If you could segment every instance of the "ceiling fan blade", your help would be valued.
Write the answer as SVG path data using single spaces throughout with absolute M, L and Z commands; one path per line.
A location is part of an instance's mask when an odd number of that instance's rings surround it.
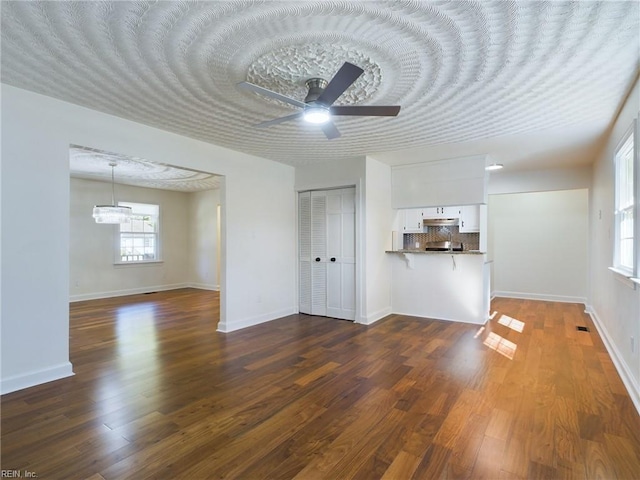
M 364 71 L 364 70 L 359 67 L 348 62 L 345 62 L 329 83 L 322 94 L 318 97 L 317 102 L 327 105 L 332 105 L 342 94 L 345 90 L 351 86 Z
M 335 125 L 332 121 L 329 121 L 321 125 L 321 127 L 324 133 L 329 140 L 336 138 L 340 138 L 341 134 Z
M 304 112 L 299 112 L 286 116 L 277 118 L 272 120 L 266 121 L 253 125 L 253 127 L 259 128 L 263 128 L 293 120 L 302 116 Z
M 330 108 L 330 114 L 340 116 L 397 116 L 400 110 L 401 106 L 334 106 Z
M 244 89 L 256 92 L 261 94 L 301 108 L 305 108 L 306 104 L 302 102 L 297 100 L 280 94 L 251 83 L 247 82 L 241 82 L 237 84 L 237 86 Z

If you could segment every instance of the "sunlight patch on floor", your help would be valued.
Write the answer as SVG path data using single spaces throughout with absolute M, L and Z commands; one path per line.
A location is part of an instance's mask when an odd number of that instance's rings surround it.
M 486 339 L 482 342 L 488 347 L 508 358 L 513 360 L 517 346 L 516 344 L 493 332 L 490 332 Z
M 498 323 L 520 333 L 522 333 L 525 323 L 513 318 L 506 315 L 502 315 L 498 321 Z

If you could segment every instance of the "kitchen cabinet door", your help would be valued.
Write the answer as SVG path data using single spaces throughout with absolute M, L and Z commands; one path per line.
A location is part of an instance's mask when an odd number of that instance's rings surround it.
M 428 207 L 422 209 L 423 218 L 431 219 L 435 218 L 439 218 L 440 212 L 440 207 Z
M 460 208 L 456 206 L 448 206 L 446 207 L 430 207 L 422 209 L 423 214 L 423 218 L 428 218 L 432 219 L 441 218 L 459 218 L 460 214 L 459 212 Z
M 403 233 L 423 233 L 423 214 L 422 209 L 404 209 Z
M 449 206 L 445 207 L 439 207 L 440 209 L 440 213 L 441 217 L 439 218 L 459 218 L 460 216 L 460 207 L 456 206 Z
M 475 233 L 480 232 L 480 209 L 479 205 L 468 205 L 460 207 L 460 214 L 459 233 Z

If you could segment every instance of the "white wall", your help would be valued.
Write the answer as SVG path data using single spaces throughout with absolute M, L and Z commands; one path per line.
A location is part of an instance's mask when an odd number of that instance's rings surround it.
M 393 283 L 392 288 L 392 299 L 393 313 L 418 317 L 483 325 L 487 319 L 488 306 L 484 298 L 484 255 L 462 254 L 409 254 L 388 254 L 391 258 Z
M 492 289 L 495 296 L 528 298 L 587 303 L 588 189 L 573 190 L 497 195 L 490 195 L 488 208 L 489 214 L 488 257 L 493 260 L 493 272 Z
M 347 158 L 336 161 L 319 164 L 313 164 L 297 167 L 295 171 L 295 191 L 302 191 L 328 189 L 342 187 L 355 186 L 356 216 L 356 316 L 355 321 L 359 323 L 367 323 L 366 314 L 366 305 L 367 301 L 365 283 L 366 272 L 365 257 L 366 240 L 365 213 L 365 157 Z
M 392 167 L 392 208 L 409 208 L 437 206 L 451 206 L 481 204 L 486 203 L 488 174 L 484 167 L 488 163 L 486 155 L 475 156 L 438 160 Z
M 489 178 L 488 191 L 489 195 L 496 194 L 533 192 L 590 188 L 592 179 L 592 169 L 591 165 L 565 168 L 558 168 L 530 171 L 521 171 L 511 172 L 507 169 L 491 172 Z
M 622 278 L 608 269 L 612 264 L 613 257 L 614 195 L 614 171 L 613 156 L 617 145 L 631 124 L 634 118 L 638 117 L 640 108 L 640 84 L 636 83 L 619 116 L 613 127 L 611 135 L 593 168 L 593 187 L 591 199 L 590 266 L 590 310 L 611 355 L 634 401 L 636 407 L 640 412 L 640 286 L 635 286 L 630 282 L 624 282 Z M 635 342 L 635 351 L 632 351 L 631 342 L 632 337 Z
M 394 218 L 394 212 L 391 207 L 391 167 L 374 159 L 361 157 L 348 159 L 316 165 L 309 165 L 296 168 L 296 190 L 301 191 L 333 188 L 356 185 L 356 323 L 371 324 L 391 313 L 391 262 L 384 250 L 391 250 L 391 232 Z
M 391 249 L 391 234 L 394 218 L 394 211 L 391 207 L 391 167 L 372 158 L 366 157 L 366 172 L 365 223 L 366 251 L 365 255 L 366 267 L 365 286 L 366 296 L 365 311 L 363 315 L 367 323 L 372 323 L 390 314 L 392 310 L 391 289 L 392 276 L 390 255 L 384 252 Z
M 190 193 L 189 210 L 189 281 L 192 286 L 206 289 L 219 290 L 219 280 L 217 275 L 218 267 L 217 253 L 218 249 L 217 228 L 217 207 L 220 202 L 220 191 L 216 189 Z
M 320 164 L 313 164 L 297 167 L 295 171 L 295 186 L 298 191 L 312 190 L 341 187 L 355 185 L 363 182 L 365 174 L 365 157 L 359 157 L 357 158 L 347 158 L 331 162 L 324 162 Z
M 70 275 L 70 300 L 75 301 L 187 287 L 189 280 L 189 260 L 193 251 L 187 247 L 190 227 L 189 216 L 189 199 L 192 194 L 122 185 L 116 185 L 116 201 L 157 204 L 160 208 L 160 249 L 162 262 L 139 265 L 115 265 L 115 244 L 119 226 L 96 224 L 91 215 L 93 205 L 109 203 L 111 198 L 111 184 L 103 182 L 71 178 L 70 183 L 70 246 L 69 253 Z
M 1 390 L 7 392 L 73 374 L 69 360 L 68 321 L 69 275 L 69 182 L 68 151 L 70 143 L 145 158 L 153 161 L 224 175 L 225 180 L 221 195 L 223 230 L 222 247 L 220 330 L 229 331 L 280 317 L 295 312 L 295 218 L 294 171 L 291 167 L 163 131 L 6 85 L 2 85 L 2 185 L 1 189 L 2 225 Z

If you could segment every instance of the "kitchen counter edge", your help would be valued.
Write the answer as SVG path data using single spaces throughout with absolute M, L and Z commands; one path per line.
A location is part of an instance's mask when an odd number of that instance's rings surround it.
M 459 254 L 468 255 L 483 255 L 487 252 L 476 250 L 450 251 L 437 251 L 415 250 L 388 250 L 384 253 L 401 254 L 456 254 L 461 255 Z

